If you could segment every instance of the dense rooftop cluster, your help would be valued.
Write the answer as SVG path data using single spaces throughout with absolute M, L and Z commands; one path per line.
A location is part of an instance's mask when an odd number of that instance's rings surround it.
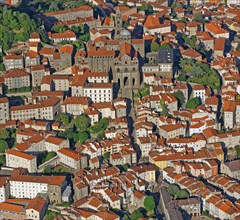
M 43 219 L 70 220 L 84 219 L 88 220 L 155 219 L 163 218 L 178 220 L 204 216 L 211 218 L 235 220 L 240 219 L 240 77 L 240 9 L 239 2 L 235 0 L 219 1 L 156 1 L 114 1 L 108 2 L 100 0 L 86 1 L 34 1 L 9 0 L 1 2 L 0 11 L 1 28 L 0 33 L 0 194 L 0 219 Z

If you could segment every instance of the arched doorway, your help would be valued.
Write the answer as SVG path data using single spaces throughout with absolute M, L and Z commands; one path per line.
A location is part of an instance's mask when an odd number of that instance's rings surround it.
M 128 83 L 128 77 L 124 77 L 124 86 L 128 86 L 129 81 Z
M 122 87 L 121 86 L 121 81 L 119 77 L 118 79 L 118 88 Z

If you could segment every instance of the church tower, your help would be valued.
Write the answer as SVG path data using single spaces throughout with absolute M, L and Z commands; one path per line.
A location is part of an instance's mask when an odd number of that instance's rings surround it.
M 120 33 L 122 29 L 122 15 L 119 9 L 119 6 L 116 12 L 115 21 L 115 34 L 114 39 L 119 39 L 120 37 Z

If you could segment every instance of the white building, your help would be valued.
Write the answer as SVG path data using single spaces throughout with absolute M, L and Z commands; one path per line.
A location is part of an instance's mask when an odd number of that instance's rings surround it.
M 79 169 L 87 167 L 87 157 L 82 154 L 72 150 L 68 148 L 61 148 L 57 153 L 59 157 L 61 163 L 62 163 L 71 168 L 75 169 Z
M 84 88 L 84 96 L 86 96 L 92 99 L 93 102 L 109 102 L 113 100 L 113 84 L 111 83 L 88 83 Z
M 205 89 L 203 85 L 196 85 L 194 86 L 193 87 L 193 98 L 198 97 L 199 97 L 204 105 L 205 102 Z
M 71 147 L 69 145 L 69 140 L 57 137 L 51 136 L 49 136 L 45 141 L 45 147 L 48 152 L 56 152 L 62 148 L 67 148 Z
M 37 161 L 36 156 L 28 154 L 19 151 L 11 150 L 13 149 L 8 149 L 6 152 L 6 166 L 15 168 L 19 168 L 19 167 L 28 169 L 28 170 L 30 173 L 38 171 L 37 170 Z
M 7 97 L 4 97 L 0 98 L 0 116 L 1 114 L 0 120 L 0 124 L 4 124 L 6 121 L 10 119 L 9 114 L 9 101 Z
M 10 192 L 10 186 L 9 181 L 7 177 L 0 177 L 0 202 L 4 202 L 5 200 L 9 198 Z

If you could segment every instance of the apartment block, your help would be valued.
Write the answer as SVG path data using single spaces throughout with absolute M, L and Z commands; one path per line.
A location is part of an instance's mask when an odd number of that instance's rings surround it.
M 3 124 L 10 119 L 9 110 L 9 101 L 7 97 L 1 97 L 0 100 L 0 113 L 1 117 L 0 120 L 0 124 Z
M 9 198 L 10 192 L 10 188 L 9 179 L 6 177 L 1 176 L 0 179 L 0 203 L 3 202 Z
M 6 166 L 15 168 L 19 168 L 20 167 L 25 168 L 31 173 L 36 172 L 37 170 L 37 157 L 33 155 L 28 154 L 18 151 L 10 149 L 9 148 L 6 152 Z
M 69 167 L 73 169 L 80 169 L 88 167 L 87 156 L 72 150 L 68 148 L 61 148 L 57 153 L 60 159 L 60 162 Z
M 20 69 L 24 68 L 24 63 L 23 56 L 21 55 L 8 55 L 3 58 L 3 59 L 5 67 L 7 71 L 14 69 Z
M 46 100 L 41 101 L 35 104 L 18 106 L 14 106 L 10 107 L 10 112 L 12 121 L 13 120 L 17 120 L 24 121 L 29 119 L 33 119 L 33 118 L 37 119 L 54 120 L 59 113 L 61 109 L 60 104 L 60 99 L 56 97 L 52 98 L 50 98 Z
M 41 176 L 21 175 L 15 175 L 17 176 L 12 176 L 9 178 L 10 186 L 10 194 L 12 197 L 19 198 L 30 198 L 30 199 L 34 198 L 40 193 L 44 193 L 48 194 L 50 202 L 50 203 L 61 204 L 62 202 L 62 195 L 66 187 L 67 183 L 65 177 L 66 176 Z
M 8 87 L 6 88 L 10 89 L 25 87 L 29 87 L 31 86 L 30 77 L 30 73 L 27 72 L 23 69 L 12 69 L 14 70 L 10 70 L 4 73 L 4 84 Z
M 84 92 L 84 96 L 90 97 L 93 102 L 109 102 L 113 100 L 113 83 L 89 83 L 83 88 Z
M 40 86 L 40 84 L 42 80 L 42 78 L 46 75 L 50 75 L 50 70 L 44 67 L 46 66 L 42 65 L 35 65 L 37 66 L 32 66 L 30 69 L 30 70 L 32 77 L 32 85 L 33 87 Z

